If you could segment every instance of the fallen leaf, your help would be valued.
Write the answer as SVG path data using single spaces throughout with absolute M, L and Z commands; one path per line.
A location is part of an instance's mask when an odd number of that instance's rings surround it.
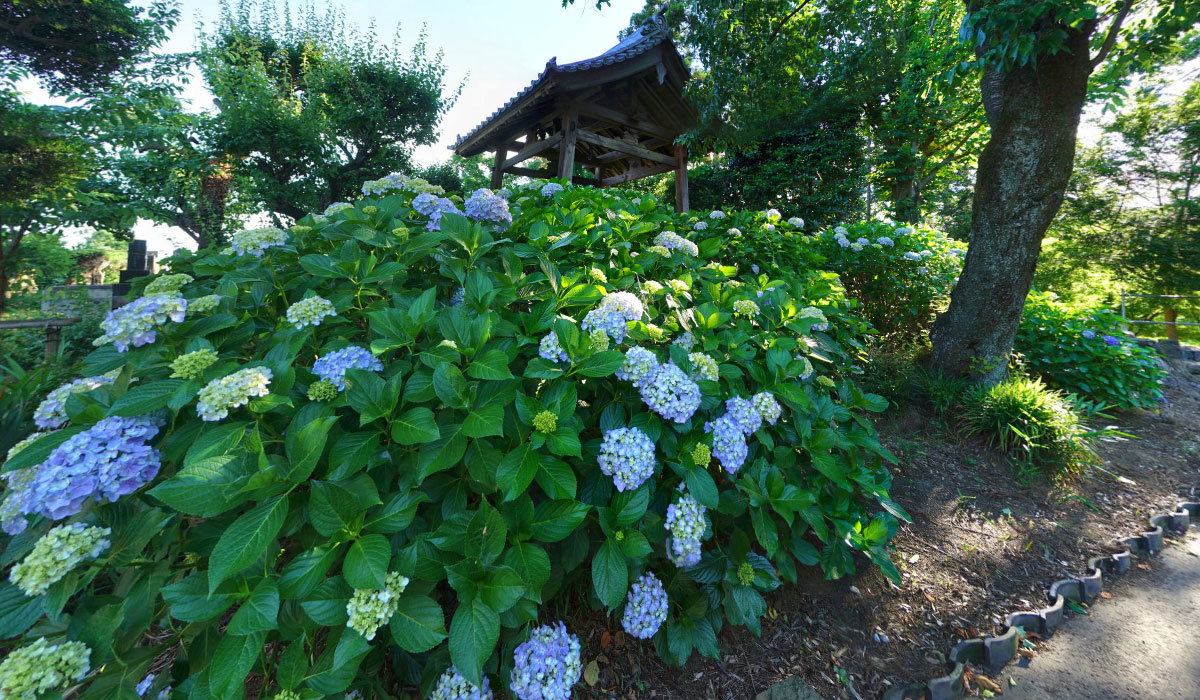
M 606 649 L 611 645 L 612 641 L 612 636 L 608 630 L 603 630 L 601 638 L 601 648 Z
M 589 686 L 595 686 L 599 679 L 599 665 L 595 660 L 591 660 L 586 666 L 583 673 L 584 679 Z
M 1101 591 L 1099 594 L 1100 597 L 1104 599 L 1111 599 L 1112 597 L 1111 593 L 1110 593 L 1106 591 Z
M 974 673 L 973 678 L 977 686 L 994 693 L 1003 694 L 1003 690 L 1001 686 L 993 680 L 986 676 Z

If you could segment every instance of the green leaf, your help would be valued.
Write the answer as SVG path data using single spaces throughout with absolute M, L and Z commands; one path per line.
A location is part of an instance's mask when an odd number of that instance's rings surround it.
M 158 381 L 133 385 L 125 394 L 115 400 L 109 409 L 108 415 L 130 417 L 139 416 L 160 409 L 166 408 L 172 395 L 184 384 L 183 380 L 177 379 L 169 379 Z
M 546 455 L 539 459 L 539 468 L 535 477 L 539 485 L 551 499 L 574 499 L 577 494 L 577 481 L 574 473 L 569 464 L 562 460 Z
M 547 437 L 546 443 L 551 452 L 558 455 L 579 457 L 581 454 L 581 444 L 578 433 L 565 427 L 560 427 Z
M 230 620 L 225 633 L 236 635 L 244 635 L 256 632 L 266 632 L 275 629 L 280 602 L 279 588 L 273 580 L 263 579 Z
M 497 349 L 490 349 L 477 356 L 468 367 L 467 374 L 473 378 L 484 380 L 502 380 L 514 378 L 508 366 L 509 362 L 508 356 L 504 351 Z
M 238 456 L 227 454 L 196 461 L 181 470 L 173 476 L 149 490 L 148 494 L 159 500 L 171 508 L 187 514 L 202 517 L 214 517 L 239 504 L 245 497 L 239 497 L 238 492 L 251 474 L 246 470 L 244 458 Z
M 467 437 L 480 438 L 491 436 L 503 436 L 504 407 L 499 404 L 493 403 L 482 406 L 477 406 L 471 409 L 464 420 L 462 427 L 463 432 Z
M 719 496 L 717 487 L 711 475 L 706 468 L 692 467 L 685 475 L 685 482 L 689 491 L 699 504 L 712 508 L 717 508 L 719 501 Z
M 230 607 L 240 596 L 232 591 L 232 584 L 218 588 L 216 592 L 210 593 L 203 573 L 197 573 L 162 588 L 161 595 L 168 605 L 171 616 L 185 622 L 199 622 L 217 617 Z
M 211 457 L 223 455 L 232 450 L 241 442 L 249 424 L 244 421 L 214 426 L 206 424 L 200 435 L 188 449 L 183 462 L 185 467 L 197 461 Z
M 628 587 L 628 569 L 624 555 L 618 546 L 610 540 L 606 540 L 596 553 L 592 561 L 592 580 L 595 592 L 601 601 L 611 610 L 620 605 L 624 598 Z
M 280 530 L 288 512 L 287 498 L 278 496 L 263 502 L 234 521 L 220 537 L 210 556 L 208 577 L 210 591 L 215 590 L 220 583 L 245 569 L 266 553 L 267 546 Z
M 563 540 L 575 530 L 583 521 L 590 509 L 588 505 L 572 500 L 554 500 L 540 502 L 535 509 L 534 517 L 531 523 L 531 531 L 534 539 L 543 542 L 555 542 Z
M 3 471 L 7 472 L 39 465 L 47 459 L 53 450 L 71 437 L 85 430 L 91 426 L 70 426 L 39 437 L 11 458 L 6 460 L 3 464 Z
M 279 584 L 281 595 L 286 601 L 306 597 L 324 580 L 329 570 L 340 554 L 340 545 L 323 544 L 315 548 L 301 553 L 285 566 L 280 575 Z
M 306 634 L 301 632 L 300 636 L 289 644 L 280 656 L 275 666 L 275 674 L 276 680 L 281 689 L 286 690 L 294 689 L 303 680 L 308 668 L 308 661 L 306 647 Z
M 462 373 L 457 366 L 449 362 L 443 362 L 435 368 L 433 375 L 433 388 L 439 399 L 446 405 L 453 408 L 465 409 L 468 405 L 467 383 Z
M 426 596 L 407 596 L 400 599 L 397 610 L 391 619 L 390 630 L 393 638 L 400 647 L 411 653 L 421 653 L 432 649 L 448 636 L 445 625 L 445 619 L 441 606 Z
M 378 534 L 370 534 L 362 537 L 354 542 L 347 553 L 342 569 L 343 575 L 348 585 L 356 589 L 383 589 L 386 584 L 386 577 L 391 556 L 391 549 L 386 537 Z
M 35 623 L 43 614 L 43 596 L 28 597 L 20 588 L 6 581 L 0 585 L 0 638 L 11 639 L 21 635 Z
M 499 463 L 496 474 L 496 482 L 504 489 L 504 501 L 511 501 L 524 493 L 538 471 L 539 461 L 538 455 L 530 443 L 526 442 L 507 454 Z
M 508 526 L 502 515 L 485 500 L 480 503 L 480 507 L 469 523 L 466 534 L 464 553 L 469 559 L 478 559 L 483 565 L 489 565 L 497 559 L 503 550 L 508 530 Z
M 243 682 L 262 652 L 266 634 L 261 632 L 247 635 L 238 635 L 228 634 L 222 635 L 207 669 L 209 674 L 209 690 L 218 698 L 230 698 L 244 693 Z
M 529 378 L 546 379 L 555 379 L 564 375 L 564 370 L 559 367 L 555 364 L 541 357 L 535 357 L 527 364 L 524 376 Z
M 347 402 L 360 413 L 360 425 L 364 425 L 380 418 L 385 418 L 391 414 L 397 404 L 401 390 L 401 382 L 398 375 L 386 383 L 377 373 L 360 369 L 351 369 L 346 371 L 347 387 Z
M 364 531 L 377 532 L 388 534 L 401 531 L 409 526 L 414 519 L 417 507 L 420 503 L 429 500 L 428 494 L 418 491 L 410 491 L 395 495 L 391 500 L 372 513 L 364 525 Z
M 296 426 L 294 421 L 285 435 L 285 450 L 288 466 L 285 477 L 288 482 L 297 483 L 307 480 L 314 470 L 324 451 L 330 428 L 337 420 L 337 416 L 320 416 L 301 426 Z M 297 418 L 304 414 L 303 409 Z
M 441 435 L 433 413 L 428 407 L 415 407 L 408 410 L 392 421 L 392 438 L 397 442 L 404 445 L 409 445 L 432 442 L 440 439 Z
M 470 604 L 459 605 L 451 622 L 449 644 L 451 661 L 467 681 L 477 686 L 482 685 L 482 667 L 491 655 L 498 641 L 500 625 L 499 616 L 479 598 L 475 598 Z
M 575 368 L 576 372 L 588 377 L 604 377 L 612 374 L 621 367 L 624 361 L 624 354 L 615 350 L 608 350 L 591 355 L 580 362 Z
M 526 588 L 528 596 L 537 602 L 541 602 L 541 591 L 551 575 L 551 565 L 550 558 L 542 547 L 528 542 L 522 542 L 513 546 L 504 553 L 503 564 L 511 568 L 519 574 Z

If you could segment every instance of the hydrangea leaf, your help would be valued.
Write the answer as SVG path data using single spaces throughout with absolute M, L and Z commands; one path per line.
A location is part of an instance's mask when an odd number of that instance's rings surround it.
M 231 523 L 218 540 L 210 557 L 208 576 L 210 591 L 215 590 L 220 583 L 243 570 L 266 553 L 267 546 L 280 530 L 288 511 L 288 502 L 286 498 L 277 496 L 263 502 Z

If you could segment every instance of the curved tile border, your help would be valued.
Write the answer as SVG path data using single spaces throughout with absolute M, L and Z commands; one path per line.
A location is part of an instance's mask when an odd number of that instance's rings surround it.
M 1152 529 L 1135 536 L 1118 540 L 1126 551 L 1090 558 L 1084 576 L 1054 581 L 1048 589 L 1049 605 L 1041 610 L 1016 612 L 1007 616 L 1005 630 L 1002 634 L 958 642 L 950 651 L 948 675 L 932 679 L 924 684 L 912 684 L 892 687 L 883 694 L 883 700 L 956 700 L 965 696 L 963 677 L 968 663 L 995 673 L 1017 655 L 1022 637 L 1021 630 L 1036 631 L 1040 637 L 1049 637 L 1062 622 L 1067 601 L 1085 603 L 1097 599 L 1103 587 L 1104 576 L 1126 572 L 1133 564 L 1133 555 L 1152 556 L 1161 551 L 1164 535 L 1168 532 L 1179 535 L 1184 534 L 1194 520 L 1200 527 L 1200 500 L 1179 503 L 1174 513 L 1152 516 L 1149 520 Z M 1196 500 L 1197 489 L 1192 488 L 1191 495 Z

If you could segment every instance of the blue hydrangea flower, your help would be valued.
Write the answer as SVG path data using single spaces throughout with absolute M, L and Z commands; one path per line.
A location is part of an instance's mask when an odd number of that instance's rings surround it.
M 73 380 L 51 391 L 35 410 L 33 419 L 36 426 L 45 429 L 55 429 L 67 424 L 68 418 L 65 409 L 65 403 L 72 394 L 86 392 L 114 382 L 120 370 L 118 370 L 102 375 L 89 377 Z
M 713 220 L 720 220 L 725 218 L 726 214 L 721 210 L 714 210 L 709 214 L 709 218 Z
M 119 352 L 125 352 L 131 347 L 139 347 L 154 342 L 156 338 L 156 328 L 164 324 L 169 320 L 178 323 L 184 320 L 187 308 L 187 301 L 180 296 L 144 296 L 130 303 L 109 312 L 100 325 L 105 334 L 94 342 L 100 344 L 111 342 Z
M 145 695 L 150 689 L 156 677 L 154 673 L 149 673 L 139 682 L 135 688 L 135 691 L 139 697 L 144 697 Z
M 319 296 L 313 296 L 301 300 L 289 306 L 285 314 L 287 321 L 297 329 L 302 329 L 307 326 L 319 326 L 324 318 L 336 316 L 336 309 L 331 302 Z
M 564 189 L 560 183 L 548 183 L 541 188 L 541 196 L 547 198 L 551 198 L 556 194 Z
M 232 235 L 230 241 L 232 250 L 239 255 L 249 254 L 260 258 L 266 250 L 272 247 L 282 246 L 287 243 L 288 233 L 279 228 L 268 227 L 264 228 L 242 230 Z
M 773 395 L 768 392 L 761 392 L 754 395 L 751 400 L 754 408 L 762 418 L 772 425 L 776 423 L 780 417 L 783 409 Z
M 678 234 L 672 231 L 663 231 L 656 236 L 653 241 L 654 245 L 660 246 L 670 251 L 676 251 L 694 257 L 698 256 L 699 252 L 697 245 L 693 242 L 684 238 Z
M 473 192 L 463 205 L 467 216 L 473 219 L 490 221 L 500 224 L 502 228 L 512 223 L 512 218 L 507 201 L 486 188 L 479 188 Z
M 639 639 L 648 639 L 654 636 L 666 619 L 668 611 L 668 598 L 661 582 L 653 573 L 648 572 L 633 582 L 628 593 L 622 621 L 623 629 L 632 636 Z
M 886 237 L 879 237 L 876 241 L 878 244 L 889 247 L 894 247 L 894 242 L 892 238 Z
M 569 700 L 572 694 L 572 687 L 579 681 L 582 671 L 581 646 L 577 637 L 568 632 L 564 623 L 559 621 L 552 624 L 539 627 L 532 631 L 528 640 L 517 647 L 514 653 L 514 663 L 511 675 L 510 690 L 521 700 Z
M 695 375 L 707 381 L 717 381 L 719 378 L 719 365 L 711 356 L 697 352 L 688 354 L 688 359 L 692 362 Z
M 907 260 L 914 261 L 920 260 L 922 256 L 918 253 L 913 251 L 909 251 L 904 253 L 902 257 Z
M 626 352 L 624 364 L 616 371 L 615 376 L 619 379 L 632 382 L 638 386 L 646 375 L 658 366 L 658 360 L 652 351 L 636 345 Z
M 1103 335 L 1102 340 L 1109 346 L 1116 346 L 1121 344 L 1121 340 L 1111 335 Z
M 25 515 L 40 515 L 52 520 L 60 520 L 78 514 L 89 499 L 112 502 L 140 488 L 156 476 L 161 466 L 160 452 L 146 444 L 160 431 L 157 422 L 148 417 L 128 418 L 115 416 L 100 420 L 88 429 L 70 437 L 51 452 L 44 462 L 29 470 L 32 474 L 25 474 L 18 485 L 16 478 L 10 480 L 10 490 L 4 510 Z M 5 523 L 5 532 L 22 532 L 25 528 L 19 516 Z
M 780 212 L 776 208 L 772 208 L 765 211 L 765 216 L 768 221 L 776 221 L 780 220 L 782 216 Z
M 428 700 L 493 700 L 494 696 L 489 683 L 487 676 L 482 677 L 482 687 L 476 687 L 464 678 L 459 672 L 455 666 L 451 666 L 443 673 L 431 694 Z
M 380 195 L 394 190 L 398 190 L 402 189 L 407 178 L 403 175 L 398 173 L 394 173 L 385 176 L 377 180 L 369 180 L 364 182 L 361 187 L 362 194 L 365 196 Z
M 654 443 L 644 432 L 635 427 L 614 429 L 605 432 L 602 445 L 597 460 L 603 474 L 612 477 L 614 484 L 618 491 L 634 490 L 654 474 L 655 466 Z
M 699 407 L 702 397 L 700 387 L 686 375 L 678 366 L 671 362 L 667 362 L 658 366 L 646 374 L 639 386 L 641 397 L 647 406 L 664 418 L 679 423 L 686 423 Z
M 581 325 L 583 329 L 589 333 L 593 330 L 598 329 L 605 331 L 613 340 L 619 343 L 624 339 L 627 331 L 627 323 L 641 319 L 644 313 L 644 308 L 641 302 L 633 295 L 627 292 L 616 292 L 607 294 L 596 308 L 588 312 Z
M 461 287 L 457 287 L 452 294 L 449 303 L 450 306 L 455 307 L 462 305 L 465 300 L 465 288 Z
M 840 247 L 845 248 L 850 247 L 852 244 L 847 238 L 843 237 L 834 237 Z
M 794 228 L 801 229 L 803 228 L 805 223 L 803 219 L 799 217 L 792 217 L 787 220 L 788 224 Z
M 419 213 L 430 218 L 425 228 L 430 231 L 440 231 L 440 219 L 444 213 L 450 213 L 463 214 L 452 201 L 444 197 L 438 197 L 426 191 L 414 197 L 412 204 L 414 209 Z
M 754 407 L 752 401 L 739 397 L 732 397 L 726 401 L 726 414 L 742 431 L 747 436 L 751 435 L 761 427 L 762 417 Z
M 709 422 L 704 426 L 706 431 L 712 434 L 712 455 L 717 458 L 728 473 L 734 474 L 744 465 L 748 452 L 748 447 L 746 441 L 746 434 L 740 424 L 727 414 L 721 417 Z
M 273 377 L 272 371 L 265 367 L 251 367 L 234 372 L 229 375 L 211 381 L 198 393 L 197 414 L 205 421 L 216 421 L 227 417 L 229 410 L 248 404 L 251 398 L 265 396 L 269 393 L 269 384 Z
M 561 346 L 560 342 L 555 332 L 551 330 L 544 336 L 539 343 L 539 356 L 549 361 L 558 363 L 569 361 L 569 356 L 565 349 Z
M 350 369 L 359 369 L 378 372 L 384 370 L 381 361 L 365 348 L 358 346 L 350 346 L 326 354 L 318 359 L 313 365 L 313 373 L 334 385 L 341 391 L 345 389 L 345 372 Z
M 1085 339 L 1094 339 L 1096 335 L 1094 331 L 1088 330 L 1083 330 L 1081 336 Z
M 895 235 L 906 235 L 912 233 L 914 230 L 914 228 L 910 226 L 902 226 L 895 229 Z
M 812 306 L 802 308 L 798 314 L 799 318 L 814 318 L 816 322 L 812 324 L 811 329 L 817 331 L 824 331 L 829 329 L 829 321 L 821 310 Z
M 678 345 L 689 352 L 695 345 L 697 341 L 693 334 L 691 332 L 685 331 L 678 336 L 673 340 L 673 344 Z
M 706 528 L 706 508 L 700 504 L 685 490 L 674 503 L 668 506 L 665 526 L 668 532 L 668 558 L 677 566 L 684 568 L 694 566 L 699 563 L 701 556 L 700 548 Z

